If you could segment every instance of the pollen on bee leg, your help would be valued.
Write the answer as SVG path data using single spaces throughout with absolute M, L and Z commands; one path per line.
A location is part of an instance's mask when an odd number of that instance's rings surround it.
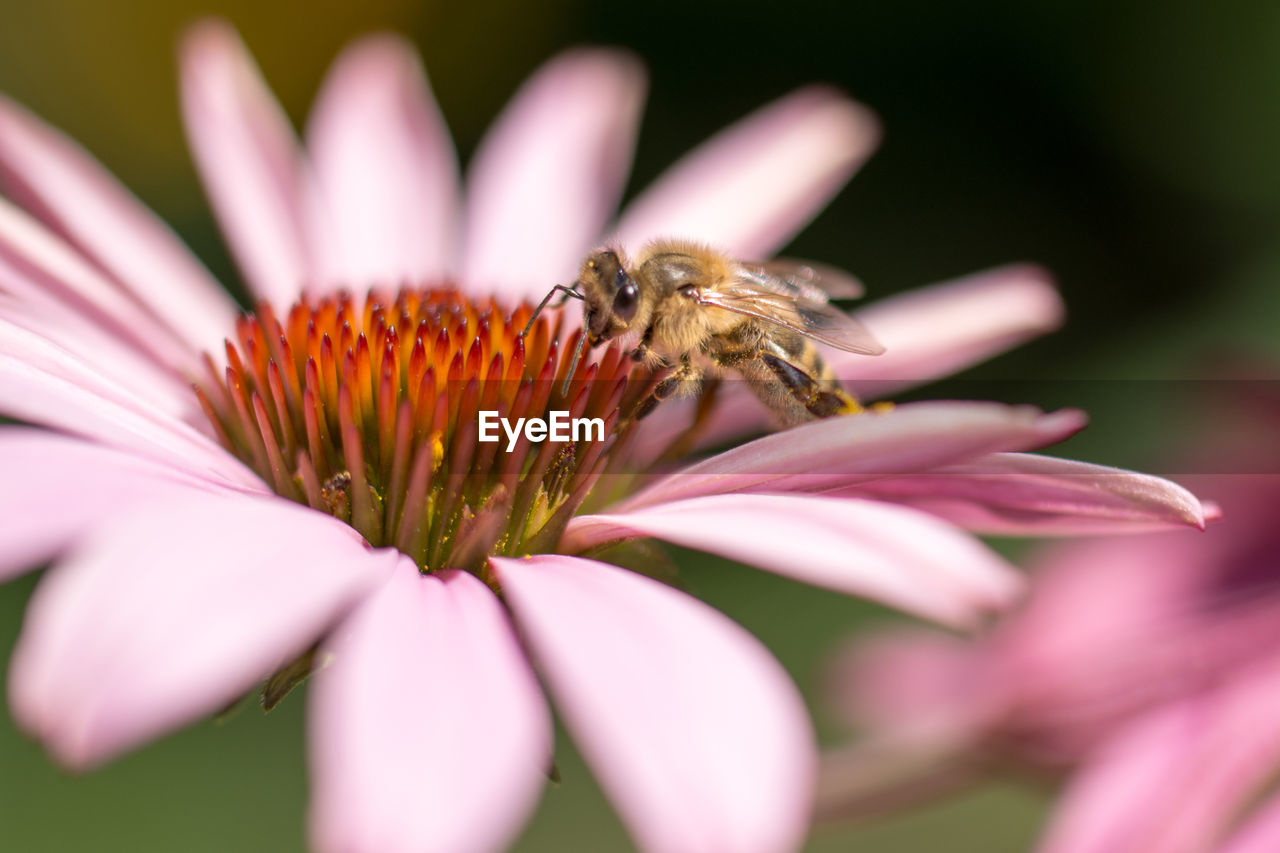
M 840 395 L 845 398 L 844 403 L 838 413 L 841 415 L 854 415 L 861 414 L 867 410 L 863 407 L 861 403 L 851 396 L 845 395 Z
M 569 362 L 577 339 L 565 333 L 562 311 L 555 309 L 529 323 L 533 308 L 526 303 L 504 312 L 494 300 L 471 301 L 450 288 L 305 298 L 279 316 L 266 304 L 238 321 L 235 340 L 226 342 L 225 368 L 206 355 L 206 376 L 196 383 L 197 399 L 220 443 L 252 467 L 275 492 L 353 525 L 371 545 L 395 547 L 413 558 L 424 572 L 456 567 L 480 573 L 488 554 L 520 555 L 558 537 L 628 430 L 617 425 L 632 366 L 615 344 L 596 361 Z M 599 419 L 608 426 L 607 440 L 577 443 L 571 448 L 522 440 L 507 454 L 476 440 L 480 411 L 498 411 L 520 418 L 544 418 L 557 409 Z

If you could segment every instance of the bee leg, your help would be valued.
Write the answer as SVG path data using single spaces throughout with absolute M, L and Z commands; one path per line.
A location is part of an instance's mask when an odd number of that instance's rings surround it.
M 635 362 L 643 362 L 652 360 L 654 355 L 652 348 L 651 349 L 654 332 L 654 326 L 651 324 L 646 330 L 635 347 L 630 353 L 631 359 Z
M 679 389 L 694 386 L 701 378 L 701 371 L 692 364 L 690 357 L 686 354 L 672 373 L 658 382 L 645 398 L 638 402 L 630 418 L 637 421 L 642 419 L 652 412 L 659 402 L 670 397 Z
M 692 450 L 710 422 L 710 416 L 713 409 L 721 381 L 719 377 L 709 376 L 704 380 L 702 390 L 698 398 L 696 412 L 691 423 L 663 452 L 659 458 L 660 462 L 673 461 L 688 455 Z
M 765 352 L 760 354 L 760 359 L 777 377 L 793 396 L 814 418 L 826 418 L 841 414 L 855 413 L 862 410 L 856 401 L 844 391 L 825 389 L 810 375 L 789 362 L 771 353 Z
M 745 363 L 758 358 L 759 352 L 753 348 L 717 352 L 712 357 L 717 367 L 724 368 L 737 368 Z

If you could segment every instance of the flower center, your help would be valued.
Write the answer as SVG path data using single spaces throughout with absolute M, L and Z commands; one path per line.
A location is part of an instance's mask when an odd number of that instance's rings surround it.
M 481 572 L 487 554 L 517 555 L 553 548 L 568 521 L 602 473 L 632 423 L 620 417 L 632 364 L 615 345 L 596 362 L 584 358 L 565 383 L 579 331 L 566 334 L 560 311 L 541 317 L 522 335 L 532 311 L 527 303 L 506 314 L 492 301 L 472 302 L 451 289 L 302 299 L 281 320 L 267 304 L 238 321 L 235 342 L 227 341 L 225 370 L 207 356 L 208 375 L 195 389 L 221 443 L 255 470 L 279 494 L 335 516 L 356 528 L 374 546 L 393 546 L 413 558 L 425 572 L 454 567 Z M 535 430 L 508 431 L 522 419 L 566 424 L 598 418 L 602 423 L 571 440 L 538 440 Z

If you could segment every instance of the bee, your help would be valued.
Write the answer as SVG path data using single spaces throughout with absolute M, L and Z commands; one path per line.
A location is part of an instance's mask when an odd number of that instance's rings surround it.
M 599 249 L 585 258 L 573 287 L 556 286 L 542 305 L 558 291 L 583 301 L 585 333 L 578 342 L 594 347 L 621 336 L 639 333 L 632 357 L 650 365 L 674 368 L 638 405 L 634 417 L 645 417 L 663 398 L 697 393 L 704 377 L 736 372 L 783 426 L 862 410 L 857 401 L 841 387 L 814 342 L 857 354 L 879 355 L 884 349 L 863 326 L 828 301 L 832 297 L 861 296 L 861 286 L 846 275 L 799 262 L 779 261 L 760 264 L 737 261 L 706 246 L 681 240 L 659 240 L 645 246 L 632 262 L 618 249 Z

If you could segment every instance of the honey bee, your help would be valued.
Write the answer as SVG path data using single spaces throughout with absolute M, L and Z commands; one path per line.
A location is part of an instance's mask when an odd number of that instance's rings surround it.
M 778 261 L 760 264 L 737 261 L 704 245 L 678 240 L 658 240 L 646 246 L 631 263 L 619 249 L 596 250 L 583 261 L 574 287 L 557 286 L 547 298 L 558 291 L 583 301 L 586 332 L 579 342 L 595 347 L 617 337 L 639 333 L 632 357 L 652 365 L 674 368 L 637 407 L 634 417 L 643 418 L 665 397 L 697 393 L 704 377 L 736 372 L 783 425 L 860 411 L 859 403 L 843 389 L 815 346 L 814 341 L 848 352 L 878 356 L 884 349 L 865 328 L 827 300 L 862 295 L 858 283 L 843 274 L 800 262 Z

